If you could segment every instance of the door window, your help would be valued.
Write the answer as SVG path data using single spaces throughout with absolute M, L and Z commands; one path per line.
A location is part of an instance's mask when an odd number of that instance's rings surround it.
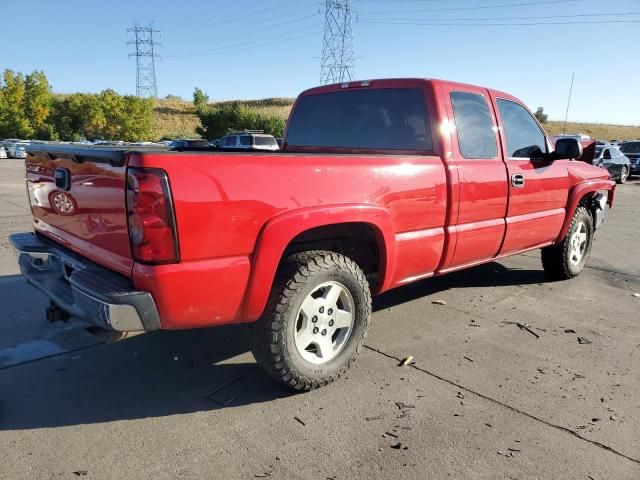
M 504 134 L 506 138 L 507 150 L 508 157 L 523 158 L 530 158 L 540 152 L 546 152 L 546 142 L 544 134 L 529 112 L 521 105 L 512 101 L 502 99 L 498 99 L 497 102 L 503 126 Z
M 488 104 L 484 96 L 480 94 L 467 92 L 451 92 L 450 96 L 453 108 L 460 153 L 465 158 L 497 158 L 497 146 L 493 118 L 490 112 Z

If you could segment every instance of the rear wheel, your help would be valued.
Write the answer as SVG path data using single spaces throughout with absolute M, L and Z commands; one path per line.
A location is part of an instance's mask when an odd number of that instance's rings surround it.
M 594 230 L 593 221 L 591 214 L 587 208 L 579 205 L 575 212 L 569 229 L 566 236 L 562 242 L 542 249 L 542 262 L 544 270 L 548 277 L 552 280 L 561 280 L 573 278 L 579 274 L 583 269 L 591 250 L 593 239 Z
M 260 366 L 275 379 L 296 390 L 306 391 L 328 384 L 344 373 L 355 359 L 365 338 L 371 314 L 371 297 L 368 283 L 362 270 L 349 258 L 333 252 L 323 251 L 312 251 L 293 255 L 284 260 L 279 270 L 264 314 L 252 327 L 251 348 Z
M 618 184 L 624 184 L 628 178 L 629 176 L 629 167 L 625 165 L 621 167 L 621 170 L 620 175 L 617 181 Z

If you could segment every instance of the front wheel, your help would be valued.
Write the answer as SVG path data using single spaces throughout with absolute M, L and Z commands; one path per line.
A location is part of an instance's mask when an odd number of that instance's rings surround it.
M 629 176 L 629 167 L 625 165 L 621 168 L 620 176 L 616 182 L 616 183 L 620 184 L 624 184 L 628 178 Z
M 364 274 L 355 262 L 341 254 L 325 251 L 311 251 L 293 255 L 285 259 L 280 267 L 265 311 L 260 319 L 252 326 L 251 347 L 258 364 L 271 376 L 294 390 L 307 391 L 330 383 L 344 373 L 355 359 L 366 336 L 371 314 L 371 298 L 369 286 Z
M 548 277 L 552 280 L 563 280 L 572 278 L 578 275 L 583 269 L 591 250 L 593 240 L 594 228 L 593 220 L 591 214 L 587 208 L 583 206 L 578 206 L 575 212 L 570 226 L 566 236 L 560 243 L 546 247 L 542 249 L 542 262 L 544 270 Z

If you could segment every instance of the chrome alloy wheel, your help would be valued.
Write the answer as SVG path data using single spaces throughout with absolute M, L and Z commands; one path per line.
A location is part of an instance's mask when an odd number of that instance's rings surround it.
M 353 330 L 355 310 L 355 304 L 352 296 L 348 289 L 340 282 L 330 281 L 321 284 L 308 294 L 302 303 L 297 316 L 294 335 L 297 350 L 304 360 L 314 364 L 324 364 L 336 357 L 346 344 Z
M 569 261 L 574 265 L 579 265 L 586 251 L 588 243 L 588 228 L 585 222 L 580 222 L 571 237 L 570 242 Z

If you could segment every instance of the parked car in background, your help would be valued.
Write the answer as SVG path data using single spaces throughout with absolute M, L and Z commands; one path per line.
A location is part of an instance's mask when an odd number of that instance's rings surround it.
M 238 151 L 242 150 L 271 151 L 276 151 L 280 148 L 275 138 L 271 135 L 264 134 L 262 131 L 252 131 L 249 130 L 241 132 L 236 132 L 230 135 L 223 137 L 218 144 L 216 148 L 223 150 L 234 150 Z
M 591 140 L 590 136 L 586 134 L 561 134 L 553 136 L 552 137 L 552 141 L 555 140 L 562 138 L 570 138 L 575 139 L 580 141 L 584 141 Z
M 8 158 L 15 158 L 15 154 L 16 148 L 22 141 L 18 139 L 6 139 L 3 144 L 4 148 L 5 147 Z
M 612 179 L 621 184 L 625 183 L 630 173 L 631 168 L 630 161 L 621 151 L 620 148 L 614 145 L 608 144 L 601 145 L 597 144 L 595 148 L 592 165 L 607 169 Z
M 172 141 L 169 145 L 172 149 L 184 150 L 193 149 L 207 149 L 210 147 L 209 142 L 205 139 L 180 139 Z
M 0 159 L 5 159 L 8 157 L 5 147 L 0 145 Z
M 15 149 L 14 154 L 14 158 L 27 158 L 26 149 L 27 145 L 29 144 L 18 144 Z
M 640 175 L 640 140 L 631 141 L 625 142 L 620 146 L 620 151 L 629 159 L 630 163 L 630 175 Z

